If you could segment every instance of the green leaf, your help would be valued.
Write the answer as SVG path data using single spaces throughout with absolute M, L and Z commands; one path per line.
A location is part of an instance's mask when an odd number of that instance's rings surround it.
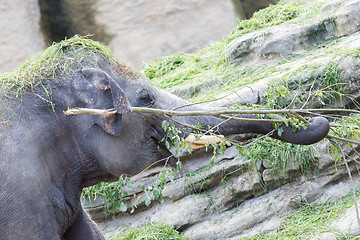
M 154 196 L 157 200 L 161 195 L 161 190 L 158 188 L 154 188 L 153 193 Z
M 177 170 L 179 173 L 182 169 L 182 164 L 180 160 L 179 159 L 176 163 Z
M 278 136 L 282 136 L 283 130 L 284 132 L 283 128 L 279 127 L 277 130 Z
M 214 155 L 213 155 L 210 162 L 211 162 L 211 165 L 214 165 L 216 160 L 216 156 Z
M 145 201 L 145 205 L 148 206 L 151 204 L 151 200 L 149 196 L 147 196 Z
M 127 210 L 127 204 L 126 203 L 122 201 L 120 204 L 120 211 L 122 212 L 126 212 Z
M 163 121 L 162 124 L 162 129 L 167 130 L 169 127 L 169 122 L 167 121 Z
M 171 146 L 169 142 L 167 141 L 165 141 L 165 145 L 168 150 L 170 150 Z

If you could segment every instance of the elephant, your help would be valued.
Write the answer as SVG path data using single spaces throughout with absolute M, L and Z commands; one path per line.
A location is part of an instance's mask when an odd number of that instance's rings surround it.
M 131 111 L 131 107 L 141 107 L 167 109 L 185 106 L 179 110 L 201 110 L 207 107 L 190 105 L 184 100 L 152 85 L 145 78 L 117 61 L 105 46 L 86 38 L 74 37 L 54 44 L 42 53 L 43 60 L 31 60 L 18 70 L 26 69 L 25 75 L 1 75 L 2 96 L 0 101 L 1 107 L 0 149 L 0 238 L 8 240 L 29 239 L 60 240 L 105 239 L 98 227 L 82 208 L 80 199 L 83 188 L 91 186 L 103 181 L 115 181 L 123 174 L 134 175 L 161 159 L 169 158 L 171 154 L 161 141 L 167 133 L 161 126 L 164 120 L 169 120 L 165 116 Z M 194 126 L 199 123 L 203 126 L 217 126 L 216 132 L 225 136 L 241 133 L 267 134 L 274 129 L 271 123 L 227 121 L 211 116 L 180 116 L 173 119 L 179 122 Z M 323 116 L 310 119 L 308 127 L 294 132 L 290 126 L 284 126 L 281 136 L 275 131 L 269 136 L 284 141 L 299 144 L 311 144 L 319 141 L 325 137 L 329 130 L 329 122 Z M 95 115 L 65 115 L 64 110 L 75 107 L 102 109 L 115 108 L 118 113 L 104 117 Z M 191 134 L 191 128 L 187 128 L 183 134 Z M 250 114 L 245 118 L 256 118 Z M 11 82 L 16 78 L 18 82 Z

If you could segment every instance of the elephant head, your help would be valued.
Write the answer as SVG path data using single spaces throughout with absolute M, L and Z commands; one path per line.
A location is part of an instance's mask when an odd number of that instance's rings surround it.
M 82 98 L 82 104 L 69 106 L 69 107 L 108 108 L 115 108 L 118 113 L 107 117 L 95 116 L 82 117 L 88 119 L 88 139 L 82 140 L 90 146 L 89 150 L 95 157 L 102 167 L 102 171 L 107 172 L 115 178 L 123 174 L 135 174 L 152 164 L 162 159 L 166 159 L 172 155 L 161 141 L 165 135 L 165 130 L 161 127 L 164 120 L 173 121 L 196 127 L 198 123 L 207 128 L 214 127 L 217 134 L 227 135 L 246 133 L 268 134 L 272 137 L 284 141 L 299 144 L 312 144 L 319 141 L 325 137 L 329 130 L 329 123 L 324 117 L 315 117 L 309 120 L 309 124 L 306 129 L 301 129 L 294 132 L 291 126 L 282 126 L 283 130 L 281 136 L 274 130 L 272 123 L 262 122 L 253 122 L 225 121 L 216 117 L 202 116 L 183 116 L 170 119 L 160 115 L 145 113 L 136 113 L 131 111 L 131 107 L 142 107 L 164 109 L 170 110 L 176 108 L 186 111 L 196 110 L 196 111 L 209 109 L 196 105 L 189 105 L 185 100 L 153 86 L 144 78 L 136 77 L 127 78 L 118 74 L 109 64 L 101 63 L 102 68 L 95 68 L 83 69 L 78 77 L 73 79 L 81 84 L 74 84 L 76 94 Z M 256 118 L 249 114 L 241 117 L 250 118 Z M 184 134 L 189 134 L 192 130 L 187 128 Z M 86 87 L 81 86 L 85 83 Z

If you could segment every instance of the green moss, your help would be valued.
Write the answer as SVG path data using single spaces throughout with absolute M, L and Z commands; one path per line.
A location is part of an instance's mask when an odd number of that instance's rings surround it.
M 181 236 L 180 236 L 178 232 L 172 228 L 166 225 L 152 224 L 146 226 L 134 229 L 129 231 L 122 236 L 118 236 L 114 238 L 110 239 L 113 240 L 185 240 L 187 239 Z

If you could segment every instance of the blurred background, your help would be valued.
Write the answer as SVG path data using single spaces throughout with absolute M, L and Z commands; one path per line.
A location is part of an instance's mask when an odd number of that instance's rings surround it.
M 142 62 L 149 62 L 159 57 L 179 53 L 186 53 L 191 52 L 206 45 L 210 42 L 218 40 L 228 35 L 232 29 L 236 26 L 239 19 L 251 18 L 253 12 L 278 2 L 278 0 L 154 0 L 150 1 L 142 0 L 0 0 L 0 28 L 2 36 L 0 40 L 0 72 L 12 71 L 16 67 L 22 64 L 30 57 L 53 43 L 77 34 L 84 35 L 92 34 L 92 38 L 107 45 L 117 58 L 134 69 L 140 69 Z

